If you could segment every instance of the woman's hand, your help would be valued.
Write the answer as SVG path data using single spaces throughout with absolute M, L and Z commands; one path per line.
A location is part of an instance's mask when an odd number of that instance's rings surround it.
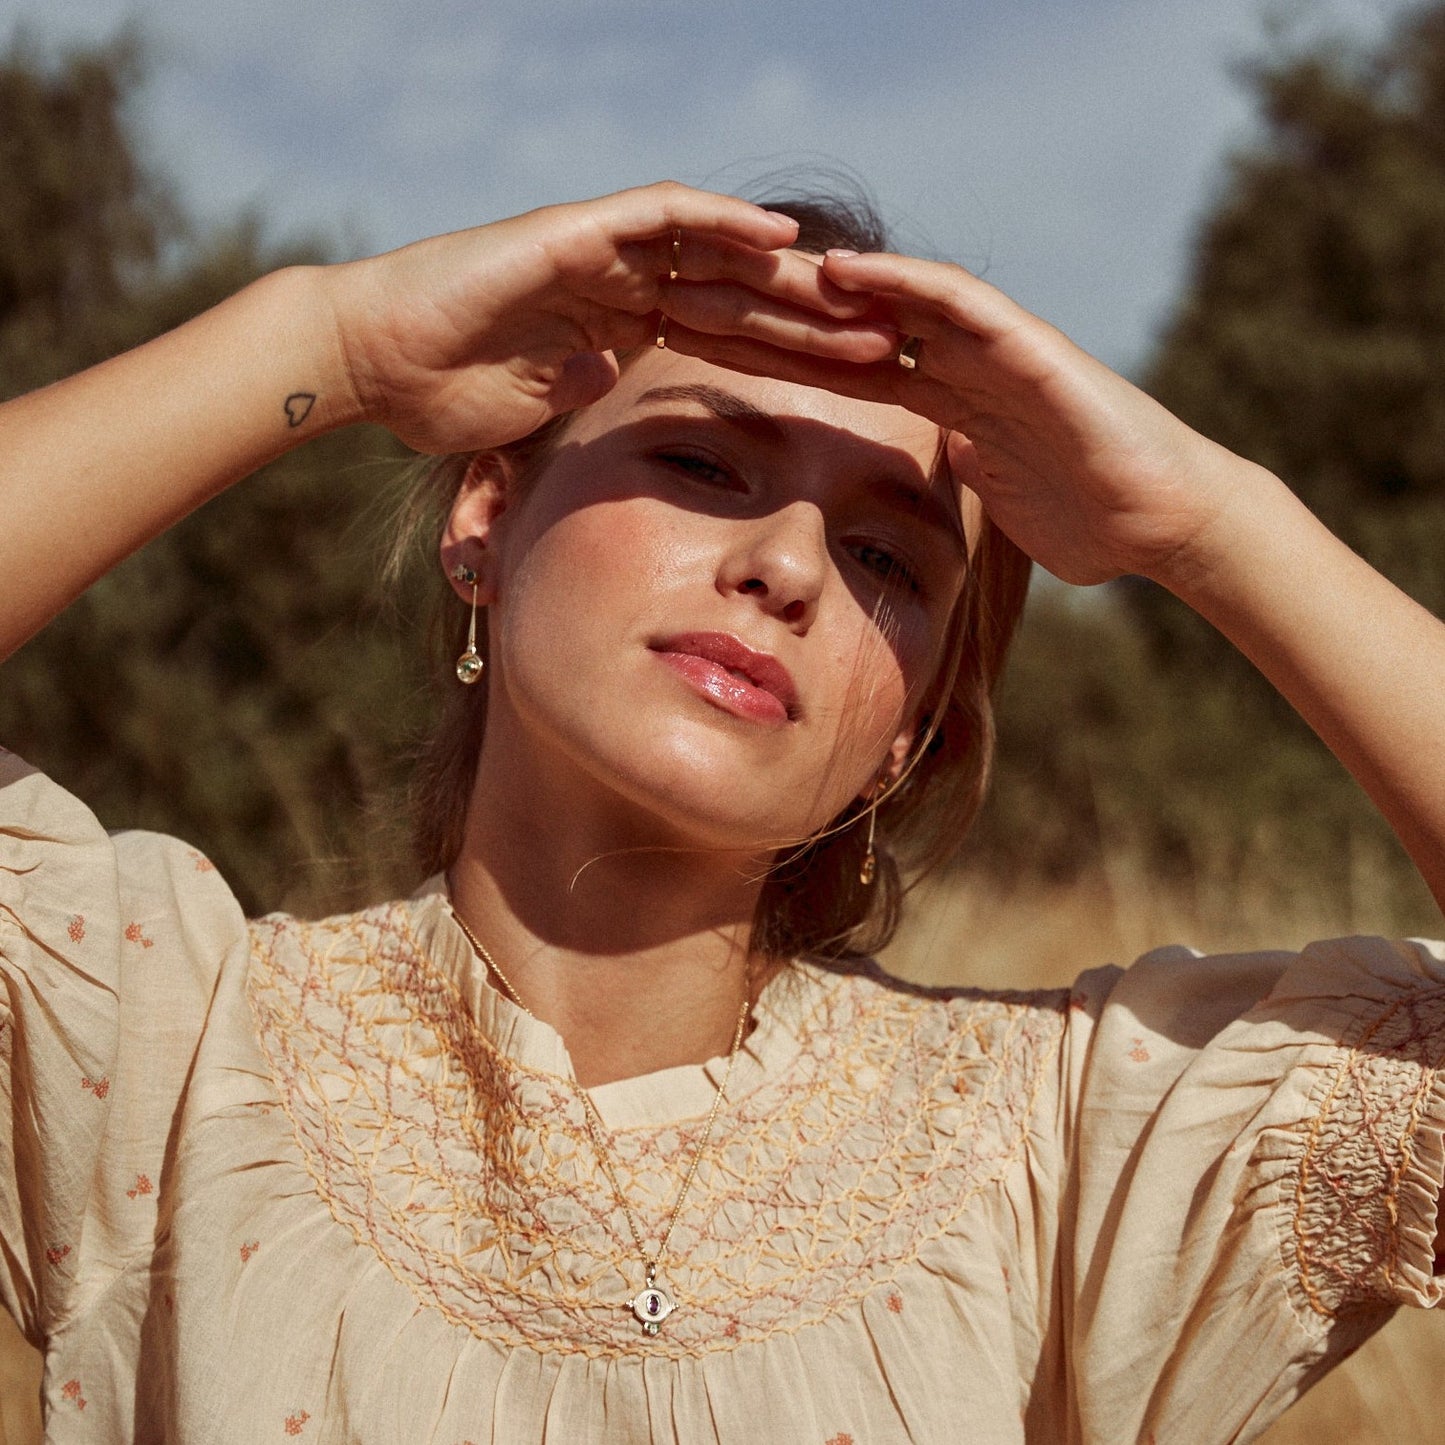
M 785 250 L 797 233 L 793 221 L 740 200 L 664 183 L 579 203 L 547 207 L 512 219 L 433 239 L 322 273 L 354 401 L 343 409 L 387 427 L 416 449 L 432 452 L 480 449 L 519 439 L 557 414 L 597 400 L 618 377 L 614 351 L 654 343 L 659 310 L 665 307 L 698 333 L 743 337 L 757 344 L 807 348 L 816 355 L 862 363 L 888 355 L 893 341 L 885 325 L 855 322 L 870 301 L 836 287 L 813 261 Z
M 1282 692 L 1370 794 L 1445 908 L 1445 728 L 1438 699 L 1445 693 L 1445 627 L 1330 534 L 1276 477 L 1195 433 L 1156 403 L 1000 293 L 956 267 L 892 256 L 829 254 L 823 271 L 841 290 L 874 296 L 873 315 L 922 340 L 916 370 L 888 363 L 852 367 L 802 350 L 786 351 L 747 339 L 668 334 L 670 344 L 725 364 L 910 408 L 951 430 L 950 455 L 961 480 L 976 491 L 993 520 L 1036 560 L 1067 581 L 1092 584 L 1125 573 L 1145 574 L 1167 586 L 1232 640 Z
M 785 250 L 797 233 L 793 222 L 739 200 L 664 184 L 574 205 L 558 206 L 337 267 L 296 267 L 271 274 L 168 334 L 86 372 L 0 407 L 0 659 L 110 567 L 196 506 L 276 457 L 326 430 L 363 419 L 381 423 L 417 449 L 443 453 L 501 445 L 606 392 L 617 377 L 614 349 L 653 343 L 661 305 L 699 337 L 718 336 L 860 364 L 887 356 L 895 343 L 886 325 L 859 320 L 870 300 L 837 288 L 812 260 Z M 679 276 L 672 281 L 673 235 L 681 230 Z
M 670 333 L 669 344 L 726 364 L 906 407 L 950 430 L 949 453 L 956 477 L 978 494 L 991 517 L 1030 556 L 1064 580 L 1087 585 L 1131 572 L 1165 580 L 1191 565 L 1221 509 L 1248 484 L 1245 464 L 1190 429 L 1158 404 L 1069 341 L 1064 335 L 959 267 L 897 256 L 828 254 L 821 269 L 840 290 L 873 297 L 870 315 L 921 341 L 917 367 L 842 365 L 820 354 L 786 353 L 746 339 L 693 337 Z

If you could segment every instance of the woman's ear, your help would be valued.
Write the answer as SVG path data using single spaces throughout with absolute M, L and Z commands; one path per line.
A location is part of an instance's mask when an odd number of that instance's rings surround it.
M 884 790 L 892 787 L 902 775 L 917 737 L 918 729 L 916 722 L 904 726 L 895 736 L 878 770 L 865 790 L 858 795 L 858 801 L 865 805 L 873 801 Z
M 495 600 L 498 577 L 495 526 L 511 499 L 511 472 L 505 460 L 495 453 L 480 453 L 469 464 L 443 530 L 440 545 L 440 562 L 457 595 L 468 602 L 472 596 L 472 583 L 457 575 L 457 568 L 469 569 L 476 574 L 476 602 L 484 607 Z
M 917 736 L 917 727 L 915 723 L 909 723 L 896 734 L 891 744 L 881 772 L 890 786 L 898 781 L 906 767 Z

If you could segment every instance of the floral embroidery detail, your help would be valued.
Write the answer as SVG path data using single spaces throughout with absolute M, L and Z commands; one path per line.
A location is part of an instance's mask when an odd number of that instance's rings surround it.
M 67 1244 L 56 1246 L 52 1245 L 46 1249 L 45 1256 L 48 1263 L 53 1266 L 59 1265 L 71 1252 L 71 1246 Z
M 127 1197 L 133 1199 L 153 1193 L 154 1187 L 147 1175 L 138 1173 L 134 1187 L 126 1190 Z
M 253 923 L 250 998 L 260 1042 L 307 1169 L 332 1214 L 426 1305 L 498 1345 L 600 1356 L 696 1357 L 819 1323 L 887 1285 L 1021 1159 L 1034 1107 L 1062 1037 L 1067 992 L 1001 997 L 970 991 L 932 992 L 805 964 L 773 986 L 801 989 L 795 1055 L 786 1069 L 730 1100 L 675 1227 L 669 1267 L 683 1302 L 661 1336 L 645 1338 L 619 1304 L 638 1272 L 635 1249 L 597 1159 L 580 1103 L 568 1081 L 505 1059 L 483 1033 L 451 980 L 430 962 L 412 930 L 414 913 L 437 906 L 434 899 L 385 906 L 321 924 L 276 917 Z M 687 1157 L 703 1120 L 618 1130 L 609 1142 L 619 1184 L 647 1232 L 659 1233 L 677 1190 L 676 1159 Z M 868 1096 L 833 1086 L 839 1057 L 875 1072 L 879 1084 Z
M 302 1433 L 304 1426 L 310 1417 L 308 1412 L 304 1410 L 298 1410 L 287 1416 L 284 1422 L 285 1433 L 292 1436 L 298 1436 Z
M 844 1432 L 840 1432 L 834 1436 L 829 1438 L 824 1445 L 854 1445 L 853 1437 L 849 1434 Z
M 64 1383 L 61 1392 L 63 1398 L 75 1404 L 82 1412 L 86 1407 L 87 1402 L 81 1393 L 82 1389 L 79 1380 L 74 1378 Z
M 194 863 L 195 871 L 199 873 L 215 872 L 215 865 L 203 854 L 196 850 L 187 850 Z
M 1417 1170 L 1415 1136 L 1437 1084 L 1442 1039 L 1445 1035 L 1445 988 L 1409 991 L 1364 1026 L 1328 1080 L 1316 1116 L 1303 1122 L 1304 1146 L 1292 1183 L 1293 1221 L 1285 1249 L 1309 1309 L 1329 1320 L 1351 1305 L 1395 1301 L 1395 1284 L 1400 1264 L 1400 1194 L 1404 1179 Z
M 258 1251 L 260 1246 L 258 1241 L 253 1241 L 246 1243 L 242 1243 L 239 1251 L 241 1260 L 243 1264 L 248 1263 L 251 1257 Z
M 1135 1038 L 1131 1040 L 1132 1045 L 1127 1055 L 1132 1061 L 1140 1064 L 1149 1062 L 1151 1058 L 1150 1052 L 1145 1046 L 1142 1038 Z
M 67 929 L 67 934 L 72 942 L 78 944 L 83 941 L 85 934 L 85 920 L 83 915 L 76 914 L 70 919 Z
M 103 1100 L 108 1095 L 110 1084 L 108 1077 L 104 1077 L 96 1082 L 87 1077 L 83 1077 L 81 1081 L 81 1087 L 85 1090 L 93 1093 L 96 1099 Z
M 133 943 L 138 943 L 148 950 L 153 946 L 154 940 L 144 934 L 140 922 L 130 922 L 124 930 L 124 938 Z
M 901 1294 L 896 1290 L 888 1292 L 885 1302 L 888 1310 L 896 1314 L 902 1314 L 904 1307 L 904 1301 Z

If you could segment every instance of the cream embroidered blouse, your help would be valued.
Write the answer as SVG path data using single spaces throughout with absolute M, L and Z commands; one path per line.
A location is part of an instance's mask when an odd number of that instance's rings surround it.
M 625 1306 L 643 1282 L 635 1248 L 591 1144 L 560 1038 L 491 991 L 438 893 L 315 924 L 274 916 L 249 925 L 205 858 L 168 837 L 105 834 L 82 804 L 0 753 L 0 1290 L 31 1339 L 44 1343 L 51 1441 L 533 1443 L 652 1441 L 858 1445 L 900 1442 L 1207 1442 L 1250 1438 L 1400 1302 L 1433 1304 L 1432 1245 L 1442 1154 L 1445 969 L 1438 948 L 1357 938 L 1287 954 L 1201 959 L 1177 949 L 1084 975 L 1072 991 L 1009 995 L 914 990 L 873 972 L 802 964 L 769 984 L 661 1273 L 680 1306 L 651 1339 Z M 594 1089 L 622 1185 L 645 1232 L 660 1234 L 722 1067 L 715 1061 Z

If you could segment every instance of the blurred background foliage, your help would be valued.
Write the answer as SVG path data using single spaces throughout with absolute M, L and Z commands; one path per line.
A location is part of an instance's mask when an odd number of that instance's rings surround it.
M 109 825 L 165 828 L 208 850 L 250 910 L 341 908 L 413 886 L 397 804 L 411 746 L 430 717 L 414 595 L 388 599 L 378 577 L 402 451 L 387 435 L 362 429 L 319 440 L 213 502 L 119 568 L 0 669 L 0 739 L 87 799 Z M 1331 526 L 1431 609 L 1445 605 L 1445 8 L 1428 8 L 1380 52 L 1319 49 L 1277 57 L 1248 71 L 1263 124 L 1222 180 L 1184 293 L 1141 380 L 1199 429 L 1283 475 Z M 1323 899 L 1341 928 L 1430 929 L 1437 914 L 1382 825 L 1345 774 L 1229 646 L 1159 589 L 1133 579 L 1085 594 L 1038 586 L 1003 695 L 997 787 L 960 866 L 992 887 L 1073 886 L 1103 874 L 1187 893 L 1200 917 L 1270 917 Z M 252 215 L 219 232 L 198 232 L 144 154 L 126 109 L 144 71 L 137 44 L 123 37 L 104 48 L 55 56 L 17 44 L 0 62 L 0 395 L 15 395 L 146 339 L 279 265 L 328 259 L 324 237 L 277 247 Z
M 1445 6 L 1422 8 L 1377 52 L 1327 45 L 1246 68 L 1261 122 L 1257 138 L 1234 158 L 1198 236 L 1191 275 L 1140 381 L 1199 431 L 1278 473 L 1331 528 L 1437 616 L 1445 606 Z M 1000 779 L 972 855 L 977 866 L 1019 877 L 1033 870 L 1065 883 L 1099 862 L 1190 895 L 1197 915 L 1212 923 L 1312 912 L 1339 929 L 1438 930 L 1438 913 L 1369 802 L 1270 687 L 1215 631 L 1158 587 L 1130 578 L 1092 595 L 1040 589 L 1002 700 Z
M 384 803 L 404 774 L 408 738 L 426 712 L 414 645 L 389 615 L 377 544 L 403 451 L 384 431 L 359 429 L 314 441 L 191 516 L 103 580 L 0 669 L 0 740 L 83 796 L 109 825 L 159 828 L 185 837 L 210 854 L 249 909 L 338 907 L 415 883 Z M 141 152 L 126 107 L 143 73 L 136 42 L 124 37 L 102 49 L 52 57 L 17 44 L 0 64 L 0 396 L 39 386 L 164 331 L 281 265 L 327 260 L 324 240 L 268 245 L 260 218 L 244 216 L 222 232 L 198 233 Z M 404 614 L 413 599 L 390 598 Z

